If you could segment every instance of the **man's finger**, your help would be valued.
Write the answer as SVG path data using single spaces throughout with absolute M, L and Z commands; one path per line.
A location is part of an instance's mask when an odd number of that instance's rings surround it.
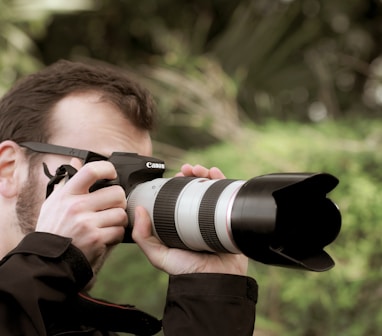
M 106 179 L 111 180 L 117 177 L 116 171 L 114 167 L 111 162 L 105 161 L 96 161 L 84 165 L 66 184 L 65 187 L 70 194 L 77 195 L 87 193 L 89 189 L 95 182 L 99 180 Z

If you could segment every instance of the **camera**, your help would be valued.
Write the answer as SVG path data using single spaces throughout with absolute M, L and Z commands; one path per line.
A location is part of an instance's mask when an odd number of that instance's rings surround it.
M 112 181 L 98 181 L 91 189 L 95 190 L 113 184 L 119 184 L 124 188 L 128 202 L 127 210 L 129 222 L 124 239 L 125 243 L 132 243 L 131 233 L 134 223 L 134 210 L 137 205 L 144 206 L 151 217 L 154 233 L 165 245 L 176 248 L 215 253 L 242 253 L 252 259 L 265 264 L 315 271 L 326 271 L 334 266 L 334 261 L 323 249 L 335 240 L 341 229 L 341 215 L 338 206 L 328 198 L 327 194 L 335 188 L 339 182 L 337 178 L 327 173 L 276 173 L 254 177 L 249 180 L 224 179 L 216 180 L 192 177 L 182 177 L 164 178 L 165 164 L 162 160 L 132 153 L 114 152 L 108 160 L 116 167 L 118 178 Z

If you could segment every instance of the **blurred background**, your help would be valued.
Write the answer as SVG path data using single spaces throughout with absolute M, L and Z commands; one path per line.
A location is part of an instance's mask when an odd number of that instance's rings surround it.
M 382 123 L 381 118 L 382 94 L 382 0 L 186 0 L 0 0 L 0 94 L 4 93 L 17 79 L 59 59 L 108 62 L 124 69 L 150 90 L 156 99 L 160 115 L 158 128 L 153 135 L 156 156 L 163 158 L 169 164 L 169 177 L 185 162 L 221 167 L 228 178 L 245 179 L 272 172 L 325 171 L 338 177 L 341 183 L 330 195 L 343 211 L 343 228 L 335 243 L 326 249 L 336 261 L 335 269 L 322 273 L 312 273 L 263 265 L 252 261 L 249 274 L 257 279 L 260 289 L 255 336 L 341 336 L 380 335 L 382 330 L 382 273 Z M 167 286 L 167 276 L 153 269 L 134 245 L 119 245 L 100 275 L 92 294 L 121 303 L 130 303 L 161 318 Z

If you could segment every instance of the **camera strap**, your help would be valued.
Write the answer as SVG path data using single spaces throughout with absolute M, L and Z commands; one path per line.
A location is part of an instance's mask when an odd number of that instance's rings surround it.
M 78 298 L 78 316 L 83 324 L 102 330 L 116 332 L 123 332 L 141 336 L 149 336 L 154 335 L 160 331 L 162 327 L 161 321 L 154 317 L 130 305 L 120 305 L 108 302 L 104 300 L 95 299 L 87 295 L 88 294 L 79 293 Z
M 46 197 L 47 197 L 51 194 L 54 189 L 54 186 L 59 183 L 64 179 L 69 179 L 74 176 L 77 172 L 77 169 L 70 165 L 61 165 L 61 166 L 57 168 L 55 175 L 53 175 L 50 173 L 48 168 L 45 162 L 43 163 L 44 171 L 45 175 L 50 179 L 47 186 Z

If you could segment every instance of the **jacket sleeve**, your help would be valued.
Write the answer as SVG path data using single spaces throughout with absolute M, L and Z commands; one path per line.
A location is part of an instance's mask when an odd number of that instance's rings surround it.
M 255 310 L 258 292 L 258 287 L 255 280 L 248 277 L 235 275 L 217 274 L 185 274 L 187 275 L 170 276 L 167 300 L 163 320 L 163 328 L 165 336 L 173 336 L 177 335 L 188 336 L 212 336 L 216 335 L 223 336 L 252 336 L 253 334 L 255 319 Z
M 21 241 L 19 245 L 0 261 L 0 335 L 46 335 L 45 324 L 49 318 L 49 314 L 54 311 L 56 307 L 83 288 L 93 275 L 90 266 L 82 252 L 72 245 L 70 239 L 46 233 L 36 232 L 28 235 Z

